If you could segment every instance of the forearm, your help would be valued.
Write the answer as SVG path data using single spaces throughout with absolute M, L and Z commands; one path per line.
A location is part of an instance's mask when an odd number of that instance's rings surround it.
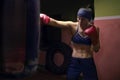
M 95 25 L 91 26 L 84 31 L 84 33 L 90 37 L 92 42 L 92 49 L 94 52 L 98 52 L 100 48 L 99 34 L 99 32 L 95 26 L 93 26 Z
M 96 44 L 98 45 L 93 45 L 93 48 L 94 52 L 98 52 L 100 48 L 100 44 Z
M 63 28 L 67 28 L 71 25 L 69 25 L 71 21 L 62 21 L 51 18 L 50 17 L 50 22 L 47 24 L 55 27 Z
M 91 39 L 92 41 L 92 48 L 94 52 L 98 52 L 100 48 L 100 43 L 99 36 L 95 36 Z
M 75 22 L 69 21 L 62 21 L 54 19 L 50 17 L 45 14 L 40 14 L 40 23 L 43 24 L 50 25 L 56 27 L 63 28 L 67 28 L 72 27 L 70 26 L 77 24 Z

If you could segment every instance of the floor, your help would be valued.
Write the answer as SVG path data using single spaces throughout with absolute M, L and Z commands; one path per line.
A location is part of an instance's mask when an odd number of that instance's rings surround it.
M 28 77 L 26 77 L 22 79 L 10 79 L 6 78 L 2 79 L 0 77 L 0 80 L 66 80 L 66 76 L 64 75 L 57 75 L 50 72 L 44 69 L 39 69 L 39 71 Z
M 57 74 L 54 74 L 50 72 L 48 70 L 46 70 L 44 66 L 42 66 L 38 68 L 37 72 L 29 76 L 29 77 L 25 77 L 25 78 L 18 79 L 18 78 L 17 79 L 15 78 L 15 79 L 2 78 L 0 77 L 0 80 L 66 80 L 66 75 L 65 74 L 64 75 L 57 75 Z M 11 70 L 14 71 L 14 75 L 16 73 L 17 70 L 20 71 L 20 69 L 22 69 L 22 66 L 20 66 L 20 64 L 17 64 L 17 65 L 14 64 L 14 65 L 13 64 L 9 64 L 9 67 L 7 71 L 9 72 L 9 71 L 11 71 Z M 16 66 L 19 66 L 16 68 Z M 80 80 L 83 80 L 80 78 Z M 15 71 L 14 70 L 15 70 Z
M 25 80 L 66 80 L 66 76 L 64 75 L 57 75 L 52 73 L 45 70 L 38 70 L 40 71 L 35 74 L 29 77 L 22 79 Z

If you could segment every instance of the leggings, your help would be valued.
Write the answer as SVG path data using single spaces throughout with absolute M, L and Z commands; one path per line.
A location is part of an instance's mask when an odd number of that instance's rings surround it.
M 67 76 L 67 80 L 79 80 L 80 74 L 82 71 L 83 75 L 83 80 L 98 80 L 96 68 L 93 58 L 83 58 L 85 59 L 79 58 L 72 58 L 71 61 L 70 65 L 68 67 Z

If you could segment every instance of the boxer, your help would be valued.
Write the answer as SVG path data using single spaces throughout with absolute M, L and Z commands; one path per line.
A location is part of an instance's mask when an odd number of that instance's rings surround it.
M 80 73 L 84 74 L 83 75 L 83 79 L 86 80 L 98 80 L 96 66 L 94 62 L 93 55 L 93 53 L 97 53 L 98 52 L 100 48 L 99 33 L 99 28 L 94 25 L 93 22 L 91 24 L 92 16 L 92 12 L 90 8 L 80 8 L 77 13 L 77 20 L 76 22 L 70 21 L 62 21 L 54 19 L 46 15 L 47 14 L 40 13 L 40 19 L 42 24 L 50 25 L 55 27 L 64 28 L 68 28 L 66 29 L 70 30 L 71 34 L 68 34 L 72 36 L 71 39 L 71 44 L 70 44 L 73 50 L 72 55 L 71 62 L 69 66 L 68 65 L 67 76 L 67 80 L 78 80 L 79 78 Z

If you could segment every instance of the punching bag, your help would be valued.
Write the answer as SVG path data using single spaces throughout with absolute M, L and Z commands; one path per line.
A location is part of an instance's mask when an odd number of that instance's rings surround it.
M 28 74 L 34 72 L 35 72 L 38 66 L 38 60 L 39 42 L 40 33 L 39 35 L 40 30 L 40 27 L 39 22 L 40 24 L 39 17 L 40 10 L 39 6 L 40 2 L 39 0 L 4 0 L 4 1 L 2 5 L 2 25 L 1 32 L 2 30 L 2 36 L 1 41 L 2 45 L 1 47 L 2 50 L 0 54 L 0 76 L 7 78 L 19 76 L 24 76 L 27 72 Z
M 0 42 L 0 71 L 1 73 L 4 72 L 4 63 L 3 52 L 2 49 L 3 51 L 2 40 L 2 32 L 3 34 L 2 30 L 3 32 L 2 28 L 3 30 L 2 26 L 3 26 L 2 22 L 3 22 L 2 18 L 3 14 L 3 10 L 4 0 L 1 0 L 0 5 L 0 11 L 1 9 L 0 18 L 1 16 L 0 20 L 1 24 L 0 25 L 1 26 L 0 29 L 0 39 L 1 37 Z
M 39 35 L 40 37 L 39 33 L 40 31 L 39 27 L 40 29 L 39 24 L 40 20 L 39 19 L 39 12 L 40 14 L 39 9 L 39 0 L 26 0 L 26 4 L 27 2 L 26 7 L 27 7 L 26 14 L 27 15 L 26 18 L 27 16 L 26 21 L 26 26 L 27 24 L 26 29 L 26 47 L 25 62 L 25 69 L 27 72 L 36 71 L 36 70 L 38 66 L 38 57 L 39 43 Z

